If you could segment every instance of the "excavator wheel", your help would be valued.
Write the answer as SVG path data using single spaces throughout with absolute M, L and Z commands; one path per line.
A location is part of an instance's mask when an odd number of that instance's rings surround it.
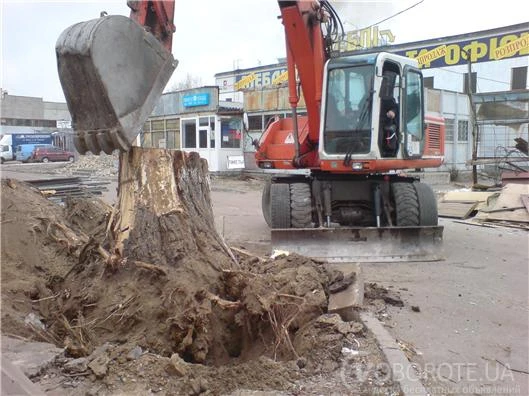
M 412 183 L 398 182 L 392 184 L 392 190 L 395 208 L 395 217 L 397 227 L 405 227 L 410 226 L 415 227 L 420 225 L 420 213 L 417 193 Z
M 286 183 L 272 183 L 270 187 L 270 212 L 271 228 L 291 228 L 291 216 L 290 212 L 291 208 L 290 185 Z
M 291 212 L 291 226 L 294 228 L 310 228 L 312 224 L 312 205 L 310 184 L 306 183 L 292 183 L 290 186 Z
M 416 191 L 418 201 L 419 205 L 419 226 L 438 226 L 438 217 L 437 200 L 435 194 L 430 186 L 423 183 L 417 182 L 413 184 Z

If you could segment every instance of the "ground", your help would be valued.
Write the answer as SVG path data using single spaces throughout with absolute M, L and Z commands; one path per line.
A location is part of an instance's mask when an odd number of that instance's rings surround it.
M 430 263 L 395 263 L 362 265 L 366 284 L 374 283 L 375 295 L 370 294 L 366 306 L 381 320 L 422 375 L 428 391 L 433 395 L 452 394 L 529 394 L 528 377 L 528 272 L 529 252 L 527 232 L 505 228 L 488 228 L 463 224 L 443 218 L 445 261 Z M 270 251 L 269 232 L 262 217 L 260 208 L 262 177 L 212 177 L 212 200 L 217 228 L 231 246 L 244 248 L 264 258 Z M 267 369 L 260 372 L 275 378 L 272 364 L 279 364 L 283 373 L 297 373 L 300 377 L 287 377 L 292 388 L 282 388 L 284 393 L 315 394 L 328 394 L 331 387 L 338 394 L 358 394 L 353 387 L 356 379 L 350 369 L 356 367 L 347 351 L 332 364 L 328 363 L 316 374 L 300 370 L 296 360 L 272 362 L 265 357 L 257 358 Z M 96 392 L 98 385 L 107 390 L 104 381 L 72 376 L 66 377 L 60 367 L 56 367 L 37 379 L 48 389 L 63 381 L 53 392 L 79 394 L 81 388 Z M 150 365 L 143 361 L 127 360 L 138 371 L 125 371 L 127 378 L 110 377 L 111 384 L 142 381 L 140 374 Z M 239 378 L 255 371 L 248 362 L 228 375 Z M 263 379 L 260 387 L 247 381 L 246 389 L 280 389 Z M 361 348 L 368 348 L 372 341 L 368 331 L 363 337 L 355 336 Z M 111 204 L 115 196 L 115 183 L 103 197 L 106 203 Z M 19 175 L 11 164 L 3 174 Z M 4 273 L 2 273 L 2 312 L 4 309 Z M 372 381 L 385 377 L 381 371 L 373 375 Z M 141 359 L 150 359 L 151 353 L 142 353 Z M 153 382 L 151 388 L 155 391 L 161 387 Z M 7 225 L 2 217 L 2 234 Z M 353 350 L 358 350 L 357 343 L 353 342 Z M 333 364 L 339 364 L 338 370 L 332 369 Z M 244 383 L 235 387 L 244 388 Z
M 98 254 L 99 249 L 106 249 L 107 222 L 112 218 L 112 207 L 97 198 L 67 200 L 62 206 L 47 200 L 39 191 L 16 179 L 3 179 L 1 188 L 2 208 L 2 335 L 6 344 L 15 340 L 49 342 L 63 350 L 49 365 L 31 373 L 32 380 L 50 394 L 228 394 L 239 391 L 270 391 L 288 394 L 323 394 L 330 389 L 339 394 L 398 394 L 399 388 L 388 375 L 384 358 L 373 335 L 358 321 L 344 322 L 339 315 L 326 313 L 330 287 L 339 275 L 326 270 L 323 263 L 294 255 L 265 259 L 241 250 L 251 248 L 242 241 L 238 244 L 237 264 L 201 239 L 200 257 L 192 250 L 177 260 L 178 266 L 168 268 L 130 260 L 118 268 L 109 267 Z M 187 246 L 197 242 L 199 236 L 188 233 L 181 236 L 180 244 Z M 351 367 L 372 367 L 365 377 L 357 378 Z

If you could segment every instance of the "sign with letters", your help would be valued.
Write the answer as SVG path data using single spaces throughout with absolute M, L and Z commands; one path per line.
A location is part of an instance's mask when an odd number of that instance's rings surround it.
M 241 156 L 227 156 L 227 168 L 230 169 L 243 169 L 245 166 L 244 160 L 244 156 L 240 155 Z
M 504 29 L 504 33 L 496 33 L 502 29 L 497 29 L 489 34 L 485 32 L 468 33 L 463 39 L 462 36 L 438 38 L 415 43 L 398 44 L 392 47 L 385 45 L 393 42 L 394 36 L 381 30 L 376 32 L 379 36 L 383 31 L 388 36 L 386 41 L 373 41 L 374 33 L 359 33 L 356 38 L 349 39 L 339 48 L 340 52 L 346 52 L 353 55 L 355 51 L 368 50 L 361 52 L 366 53 L 375 51 L 375 42 L 384 46 L 379 49 L 417 60 L 421 68 L 435 68 L 468 64 L 467 53 L 472 63 L 492 61 L 529 55 L 529 29 L 522 26 L 511 30 L 508 27 Z
M 411 58 L 417 59 L 421 68 L 431 68 L 461 65 L 467 64 L 468 60 L 466 54 L 470 54 L 470 61 L 474 63 L 511 58 L 529 55 L 529 30 L 513 34 L 511 33 L 507 34 L 491 36 L 456 42 L 447 42 L 441 45 L 439 43 L 434 45 L 403 50 L 401 51 L 397 50 L 395 53 Z
M 198 94 L 184 95 L 183 98 L 183 105 L 184 107 L 188 107 L 205 106 L 209 104 L 209 97 L 210 99 L 209 93 L 196 93 Z
M 233 88 L 237 91 L 245 89 L 251 89 L 264 87 L 271 86 L 276 86 L 288 81 L 288 72 L 286 67 L 280 67 L 275 69 L 260 71 L 255 71 L 248 74 L 240 75 L 236 77 L 236 81 Z

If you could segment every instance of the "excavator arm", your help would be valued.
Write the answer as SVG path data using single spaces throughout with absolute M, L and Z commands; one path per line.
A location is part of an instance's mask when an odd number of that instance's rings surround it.
M 174 0 L 167 1 L 128 1 L 131 11 L 130 18 L 118 15 L 105 16 L 69 27 L 61 34 L 56 44 L 56 51 L 59 76 L 69 110 L 72 116 L 72 124 L 75 132 L 74 143 L 78 152 L 84 154 L 89 151 L 97 155 L 102 151 L 109 154 L 115 150 L 128 151 L 161 95 L 177 64 L 171 53 L 174 11 Z
M 175 0 L 157 1 L 127 1 L 131 9 L 130 18 L 119 16 L 106 16 L 71 26 L 62 33 L 57 42 L 56 49 L 59 77 L 72 118 L 75 148 L 82 154 L 88 151 L 98 155 L 101 151 L 109 153 L 115 150 L 128 151 L 161 94 L 177 63 L 171 54 Z M 300 166 L 306 163 L 307 152 L 313 157 L 318 154 L 313 148 L 317 145 L 320 117 L 324 65 L 329 56 L 328 40 L 322 34 L 322 26 L 332 21 L 333 11 L 327 0 L 316 1 L 306 0 L 288 1 L 278 0 L 285 32 L 289 75 L 289 100 L 293 113 L 295 146 L 296 152 L 294 160 Z M 298 77 L 306 104 L 308 116 L 308 133 L 300 134 L 297 122 L 296 109 L 299 101 L 298 86 Z

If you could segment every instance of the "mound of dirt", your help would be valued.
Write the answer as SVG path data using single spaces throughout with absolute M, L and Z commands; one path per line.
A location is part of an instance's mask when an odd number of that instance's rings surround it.
M 45 199 L 38 190 L 16 180 L 2 180 L 1 192 L 2 252 L 2 334 L 30 340 L 47 341 L 65 349 L 65 358 L 34 380 L 50 388 L 62 386 L 63 394 L 80 394 L 81 390 L 94 394 L 144 394 L 148 392 L 171 394 L 229 393 L 238 389 L 271 390 L 304 393 L 307 389 L 306 381 L 314 375 L 327 375 L 338 393 L 350 393 L 351 381 L 340 376 L 344 347 L 365 350 L 355 359 L 377 361 L 383 360 L 374 340 L 362 327 L 344 322 L 336 315 L 326 314 L 330 276 L 321 263 L 304 257 L 292 256 L 263 261 L 255 257 L 230 257 L 220 240 L 210 240 L 205 232 L 182 233 L 178 241 L 167 241 L 167 246 L 153 246 L 173 255 L 164 255 L 166 262 L 156 261 L 157 253 L 148 251 L 148 229 L 136 230 L 133 238 L 140 239 L 143 231 L 145 249 L 120 260 L 118 265 L 109 265 L 112 252 L 112 228 L 116 215 L 115 210 L 97 199 L 76 199 L 59 206 Z M 354 389 L 363 391 L 373 385 L 356 381 Z M 310 388 L 322 393 L 327 386 L 311 383 Z M 73 373 L 66 365 L 76 361 L 81 368 Z M 212 224 L 212 220 L 202 219 L 203 227 Z M 393 384 L 389 380 L 384 386 L 391 388 Z

